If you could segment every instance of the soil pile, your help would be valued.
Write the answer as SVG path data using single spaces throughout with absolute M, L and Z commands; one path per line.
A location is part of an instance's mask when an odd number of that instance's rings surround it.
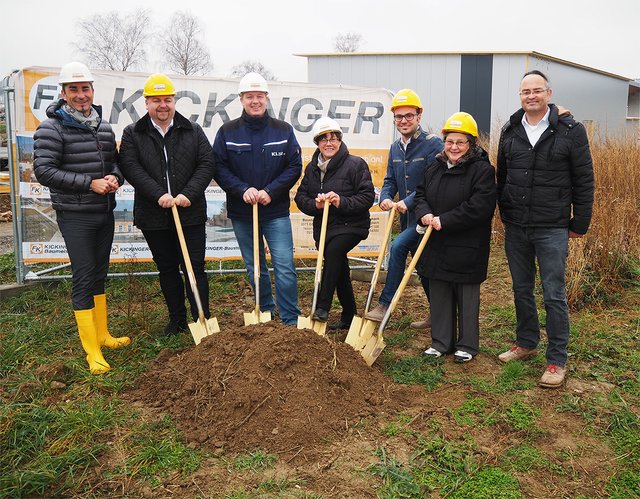
M 212 448 L 223 448 L 234 452 L 249 451 L 259 448 L 282 455 L 311 454 L 316 445 L 340 437 L 362 418 L 398 411 L 418 395 L 416 388 L 396 385 L 383 375 L 378 366 L 368 367 L 358 353 L 345 343 L 304 330 L 271 323 L 244 327 L 222 326 L 223 332 L 205 338 L 200 345 L 178 352 L 162 352 L 148 371 L 141 375 L 126 398 L 142 403 L 145 407 L 170 415 L 187 441 Z

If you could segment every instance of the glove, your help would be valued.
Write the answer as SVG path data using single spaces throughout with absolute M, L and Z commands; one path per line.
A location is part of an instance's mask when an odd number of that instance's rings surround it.
M 427 228 L 428 227 L 422 226 L 419 224 L 417 224 L 416 228 L 416 232 L 422 235 L 426 232 Z

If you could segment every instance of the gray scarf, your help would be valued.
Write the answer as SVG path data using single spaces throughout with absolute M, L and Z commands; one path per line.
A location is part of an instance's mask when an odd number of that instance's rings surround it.
M 320 176 L 321 182 L 322 182 L 326 173 L 328 165 L 330 161 L 330 159 L 325 160 L 321 153 L 318 157 L 318 161 L 317 165 L 321 173 L 320 172 Z
M 71 107 L 68 103 L 65 103 L 62 108 L 64 112 L 65 112 L 70 116 L 76 121 L 81 124 L 91 128 L 96 131 L 98 127 L 101 120 L 99 115 L 95 108 L 91 107 L 91 111 L 89 117 Z

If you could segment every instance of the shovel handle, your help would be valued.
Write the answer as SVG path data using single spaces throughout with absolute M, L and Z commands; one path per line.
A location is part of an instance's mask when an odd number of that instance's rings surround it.
M 396 208 L 396 203 L 393 203 L 392 207 L 389 213 L 386 227 L 377 260 L 373 275 L 371 280 L 370 287 L 365 306 L 364 313 L 365 315 L 369 310 L 375 289 L 386 251 L 389 241 L 395 216 Z
M 314 288 L 311 312 L 311 317 L 315 311 L 317 303 L 317 299 L 322 273 L 322 269 L 326 236 L 330 203 L 326 198 L 324 203 L 321 227 L 320 238 L 318 248 L 318 252 L 314 280 Z
M 184 235 L 179 215 L 177 208 L 174 203 L 171 207 L 174 222 L 187 272 L 188 279 L 192 290 L 198 311 L 199 319 L 206 327 L 206 322 L 203 311 L 202 304 L 197 285 Z
M 414 270 L 430 236 L 433 228 L 429 226 L 424 234 L 416 251 L 413 256 L 400 284 L 394 295 L 390 304 L 380 324 L 378 331 L 378 337 L 380 337 L 389 320 L 391 315 L 395 309 L 400 298 Z
M 255 308 L 256 313 L 260 314 L 260 288 L 259 290 L 260 272 L 259 247 L 259 236 L 258 213 L 258 204 L 256 203 L 252 205 L 252 217 L 253 239 L 254 282 Z

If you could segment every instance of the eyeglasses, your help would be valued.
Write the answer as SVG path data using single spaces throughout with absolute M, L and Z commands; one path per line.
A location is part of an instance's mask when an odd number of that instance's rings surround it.
M 321 137 L 318 142 L 323 144 L 330 143 L 335 143 L 339 142 L 340 139 L 336 137 Z
M 540 95 L 548 91 L 550 89 L 546 88 L 542 89 L 543 88 L 536 88 L 538 89 L 528 90 L 530 89 L 524 90 L 519 92 L 519 95 L 526 97 L 533 95 L 536 96 Z
M 460 148 L 465 145 L 469 143 L 469 141 L 461 141 L 463 140 L 456 141 L 450 140 L 446 140 L 444 144 L 448 147 L 453 147 L 454 145 Z
M 404 120 L 408 121 L 406 122 L 410 122 L 418 115 L 414 113 L 406 113 L 408 114 L 400 115 L 401 114 L 394 115 L 394 120 L 399 123 L 400 122 Z

